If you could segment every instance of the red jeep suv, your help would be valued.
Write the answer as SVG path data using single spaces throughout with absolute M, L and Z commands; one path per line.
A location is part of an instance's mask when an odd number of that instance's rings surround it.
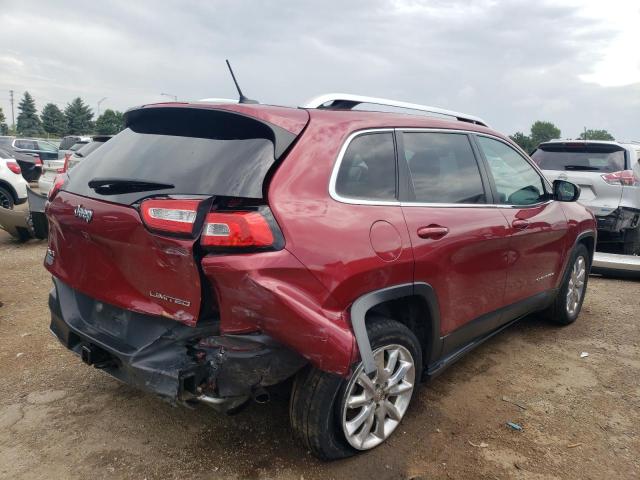
M 576 202 L 580 189 L 564 180 L 549 184 L 529 157 L 506 137 L 490 129 L 476 117 L 431 107 L 350 95 L 325 95 L 300 108 L 199 102 L 146 105 L 126 112 L 126 129 L 88 157 L 52 190 L 47 210 L 50 232 L 45 265 L 54 278 L 49 300 L 52 333 L 85 362 L 129 384 L 180 403 L 200 402 L 230 413 L 251 399 L 267 401 L 268 387 L 294 377 L 289 414 L 295 435 L 319 458 L 336 459 L 376 447 L 390 436 L 406 413 L 419 381 L 435 376 L 462 355 L 523 316 L 539 311 L 559 324 L 569 324 L 578 317 L 585 293 L 597 233 L 593 215 Z M 413 109 L 414 114 L 355 110 L 361 103 Z

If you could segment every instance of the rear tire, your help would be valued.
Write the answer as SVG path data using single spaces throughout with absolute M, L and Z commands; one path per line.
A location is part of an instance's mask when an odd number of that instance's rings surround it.
M 2 187 L 0 187 L 0 207 L 8 209 L 13 209 L 15 203 L 12 194 L 6 189 Z
M 623 252 L 624 255 L 633 255 L 637 256 L 640 255 L 640 226 L 635 227 L 637 228 L 627 230 L 624 235 Z
M 579 315 L 586 293 L 589 274 L 590 255 L 585 245 L 580 243 L 575 248 L 568 263 L 560 289 L 554 302 L 544 314 L 552 322 L 562 325 L 567 325 L 573 323 Z
M 333 460 L 352 456 L 360 451 L 369 450 L 382 443 L 392 434 L 406 412 L 422 372 L 422 357 L 420 343 L 414 334 L 405 325 L 385 317 L 376 317 L 368 321 L 367 330 L 379 369 L 366 387 L 362 386 L 364 372 L 361 361 L 355 365 L 351 377 L 346 379 L 309 367 L 298 374 L 294 383 L 290 405 L 290 420 L 295 436 L 317 457 L 323 460 Z M 358 425 L 347 438 L 345 431 Z M 347 399 L 353 407 L 347 406 Z

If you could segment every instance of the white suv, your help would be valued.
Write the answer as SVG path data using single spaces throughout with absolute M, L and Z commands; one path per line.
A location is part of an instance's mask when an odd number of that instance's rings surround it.
M 557 179 L 567 180 L 580 186 L 581 190 L 579 201 L 592 211 L 597 220 L 598 234 L 598 250 L 610 253 L 622 253 L 626 255 L 640 255 L 640 143 L 634 142 L 629 143 L 610 141 L 553 140 L 539 145 L 531 156 L 551 182 Z
M 21 174 L 21 169 L 17 162 L 10 152 L 4 149 L 0 148 L 0 207 L 7 209 L 12 209 L 14 205 L 24 203 L 27 199 L 27 183 Z

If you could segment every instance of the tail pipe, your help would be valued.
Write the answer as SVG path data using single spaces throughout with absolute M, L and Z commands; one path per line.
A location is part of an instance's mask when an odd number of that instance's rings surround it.
M 269 402 L 270 400 L 270 395 L 267 390 L 261 387 L 258 387 L 252 391 L 252 398 L 256 403 L 261 404 L 265 404 Z

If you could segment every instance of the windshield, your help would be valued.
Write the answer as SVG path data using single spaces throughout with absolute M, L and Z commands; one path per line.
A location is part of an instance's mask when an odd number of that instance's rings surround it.
M 530 156 L 542 170 L 558 170 L 562 171 L 569 170 L 603 172 L 607 173 L 625 170 L 625 152 L 623 148 L 616 145 L 598 144 L 550 144 L 541 146 Z

